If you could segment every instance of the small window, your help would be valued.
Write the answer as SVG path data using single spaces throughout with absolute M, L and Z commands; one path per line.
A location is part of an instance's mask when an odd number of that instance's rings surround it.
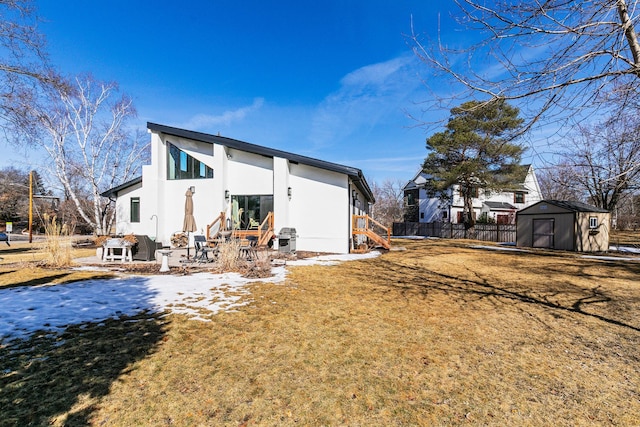
M 470 191 L 469 191 L 472 198 L 478 198 L 479 196 L 479 187 L 475 186 L 474 186 L 470 188 Z M 459 188 L 459 193 L 460 197 L 464 197 L 464 189 L 467 187 L 463 187 L 461 184 Z
M 424 219 L 424 212 L 421 212 L 420 214 L 420 218 L 423 219 Z
M 589 228 L 592 229 L 597 229 L 598 227 L 598 218 L 594 216 L 591 216 L 589 219 Z
M 442 217 L 443 219 L 447 219 L 448 217 L 448 212 L 446 211 L 442 211 Z
M 140 198 L 138 197 L 132 197 L 130 200 L 130 222 L 133 223 L 139 223 L 140 221 Z
M 517 192 L 515 193 L 514 194 L 514 203 L 521 204 L 525 203 L 525 193 L 521 192 Z
M 405 193 L 406 206 L 414 206 L 418 204 L 419 202 L 419 194 L 418 190 L 406 190 Z

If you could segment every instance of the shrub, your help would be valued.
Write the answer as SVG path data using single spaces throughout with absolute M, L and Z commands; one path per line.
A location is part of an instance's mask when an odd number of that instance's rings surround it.
M 46 260 L 47 264 L 59 267 L 65 267 L 71 265 L 72 261 L 72 243 L 70 233 L 66 224 L 58 224 L 56 215 L 51 217 L 46 213 L 44 217 L 45 241 L 43 250 L 46 254 Z
M 233 239 L 233 240 L 219 244 L 218 249 L 219 247 L 218 256 L 218 266 L 220 270 L 227 271 L 234 271 L 238 270 L 240 262 L 239 251 L 240 244 L 238 240 Z

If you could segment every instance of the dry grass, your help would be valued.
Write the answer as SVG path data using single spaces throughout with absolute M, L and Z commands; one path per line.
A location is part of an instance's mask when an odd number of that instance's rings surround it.
M 379 258 L 328 267 L 294 267 L 285 285 L 258 284 L 252 287 L 251 304 L 234 313 L 211 316 L 210 322 L 189 321 L 176 315 L 164 319 L 147 315 L 70 329 L 63 339 L 43 336 L 0 349 L 0 359 L 5 370 L 0 376 L 1 425 L 180 425 L 263 426 L 282 425 L 425 425 L 640 425 L 640 360 L 637 350 L 640 340 L 640 263 L 609 262 L 583 259 L 569 253 L 511 253 L 468 248 L 472 242 L 432 240 L 419 242 L 397 241 L 407 250 L 390 252 Z
M 610 243 L 613 245 L 631 245 L 636 247 L 640 247 L 640 231 L 618 230 L 612 230 L 610 238 Z

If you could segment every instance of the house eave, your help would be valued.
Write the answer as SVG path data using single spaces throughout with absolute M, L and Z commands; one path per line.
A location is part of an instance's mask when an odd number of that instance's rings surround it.
M 112 188 L 105 191 L 100 194 L 103 197 L 112 198 L 110 197 L 116 196 L 117 198 L 118 192 L 138 184 L 142 183 L 142 176 L 139 176 L 118 186 Z
M 148 122 L 147 127 L 150 131 L 212 144 L 218 144 L 226 147 L 269 157 L 277 157 L 286 159 L 292 162 L 315 167 L 326 170 L 345 174 L 349 176 L 357 188 L 370 203 L 375 203 L 375 199 L 371 190 L 361 170 L 356 168 L 321 160 L 276 149 L 266 147 L 222 136 L 209 134 Z

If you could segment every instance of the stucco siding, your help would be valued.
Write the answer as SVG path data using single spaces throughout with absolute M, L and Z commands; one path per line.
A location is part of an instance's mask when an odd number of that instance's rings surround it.
M 206 227 L 223 211 L 230 219 L 233 196 L 273 196 L 274 230 L 276 234 L 284 227 L 295 227 L 298 235 L 295 247 L 299 250 L 341 253 L 349 253 L 351 234 L 351 214 L 366 214 L 374 198 L 360 170 L 226 138 L 157 125 L 148 124 L 151 134 L 151 164 L 143 166 L 141 178 L 112 189 L 103 194 L 116 198 L 116 234 L 146 234 L 169 246 L 172 233 L 183 231 L 185 192 L 192 186 L 195 191 L 192 197 L 197 233 L 206 233 Z M 213 170 L 213 178 L 168 179 L 167 142 Z M 132 197 L 140 197 L 140 222 L 131 223 L 130 206 Z M 180 166 L 182 174 L 174 177 L 196 176 Z
M 309 166 L 292 164 L 290 178 L 292 193 L 290 204 L 290 223 L 282 226 L 295 227 L 298 235 L 297 242 L 297 250 L 312 250 L 322 252 L 334 252 L 341 253 L 348 252 L 349 246 L 349 225 L 350 217 L 348 205 L 348 178 L 343 174 L 323 170 Z

